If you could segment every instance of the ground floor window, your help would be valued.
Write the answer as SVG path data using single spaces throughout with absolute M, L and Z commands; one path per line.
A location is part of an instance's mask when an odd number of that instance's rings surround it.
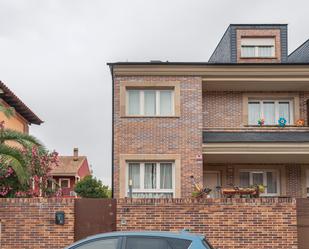
M 274 196 L 279 195 L 279 173 L 275 170 L 241 170 L 239 175 L 239 179 L 240 187 L 248 187 L 256 185 L 263 185 L 265 188 L 265 193 L 260 195 L 263 196 Z
M 127 179 L 127 197 L 130 193 L 130 189 L 132 186 L 132 197 L 141 198 L 160 198 L 165 197 L 172 198 L 174 195 L 174 163 L 170 162 L 128 162 Z

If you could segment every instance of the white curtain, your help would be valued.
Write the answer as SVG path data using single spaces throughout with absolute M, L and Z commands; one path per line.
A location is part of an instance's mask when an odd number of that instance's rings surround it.
M 138 163 L 130 163 L 129 166 L 129 179 L 128 183 L 130 183 L 130 179 L 132 182 L 132 188 L 135 189 L 139 189 L 140 187 L 140 164 Z
M 140 113 L 140 91 L 136 90 L 129 90 L 127 91 L 128 95 L 128 114 L 131 115 L 139 115 Z
M 267 125 L 272 125 L 276 124 L 275 115 L 275 103 L 273 102 L 264 102 L 263 104 L 263 108 L 265 123 Z
M 267 172 L 267 193 L 270 194 L 276 194 L 277 192 L 277 176 L 275 172 Z
M 290 123 L 290 109 L 289 102 L 279 102 L 279 118 L 284 118 L 286 119 L 288 124 Z
M 252 184 L 255 185 L 263 185 L 263 177 L 264 173 L 260 172 L 262 173 L 252 173 Z
M 173 198 L 173 193 L 149 193 L 143 192 L 145 193 L 133 193 L 133 198 Z
M 161 163 L 160 166 L 160 188 L 163 189 L 172 189 L 172 164 L 170 163 Z
M 241 49 L 241 56 L 244 57 L 255 57 L 255 47 L 253 46 L 242 46 Z
M 260 118 L 260 103 L 258 102 L 249 102 L 248 115 L 249 113 L 248 117 L 248 121 L 249 125 L 258 125 L 258 121 Z
M 152 116 L 156 115 L 156 92 L 153 90 L 145 90 L 144 93 L 144 111 L 146 116 Z
M 147 189 L 155 189 L 156 187 L 156 164 L 154 163 L 145 163 L 144 183 L 144 188 Z
M 258 56 L 261 57 L 272 57 L 272 53 L 273 47 L 271 46 L 259 46 L 258 49 Z
M 240 172 L 240 187 L 249 187 L 250 185 L 250 173 L 248 172 Z
M 172 115 L 172 91 L 170 90 L 163 90 L 165 91 L 160 91 L 160 115 L 165 116 Z

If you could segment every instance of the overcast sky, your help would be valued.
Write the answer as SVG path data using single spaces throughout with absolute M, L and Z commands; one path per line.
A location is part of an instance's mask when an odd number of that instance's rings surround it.
M 207 61 L 227 27 L 231 23 L 289 23 L 289 51 L 292 51 L 309 37 L 309 0 L 260 0 L 256 1 L 238 0 L 108 0 L 0 0 L 0 79 L 36 113 L 45 123 L 40 126 L 32 125 L 30 132 L 42 140 L 50 150 L 56 149 L 61 155 L 71 155 L 74 147 L 79 147 L 80 154 L 87 155 L 96 176 L 106 184 L 110 184 L 111 160 L 111 87 L 112 81 L 106 62 L 163 60 L 176 61 Z

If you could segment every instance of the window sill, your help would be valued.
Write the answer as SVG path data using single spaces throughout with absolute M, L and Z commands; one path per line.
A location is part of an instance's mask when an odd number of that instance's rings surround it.
M 179 118 L 181 117 L 177 115 L 167 116 L 147 116 L 131 115 L 124 115 L 126 116 L 121 116 L 121 118 Z
M 244 125 L 244 127 L 248 128 L 252 127 L 253 128 L 290 128 L 288 127 L 293 128 L 309 128 L 306 126 L 302 126 L 290 125 L 286 125 L 282 127 L 278 125 L 261 125 L 263 126 L 257 125 Z
M 240 59 L 271 59 L 269 60 L 273 59 L 271 60 L 275 59 L 279 59 L 276 57 L 242 57 L 241 55 Z

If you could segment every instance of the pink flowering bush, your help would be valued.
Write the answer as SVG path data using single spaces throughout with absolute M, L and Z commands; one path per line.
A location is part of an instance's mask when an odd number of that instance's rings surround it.
M 0 163 L 0 197 L 36 197 L 43 196 L 47 197 L 53 195 L 57 190 L 53 191 L 48 185 L 48 180 L 52 180 L 50 173 L 53 168 L 58 166 L 58 152 L 53 152 L 49 153 L 44 150 L 41 150 L 35 146 L 28 149 L 23 149 L 22 153 L 27 164 L 28 165 L 27 169 L 29 177 L 27 182 L 25 184 L 21 184 L 18 179 L 12 167 L 9 166 L 9 163 Z

